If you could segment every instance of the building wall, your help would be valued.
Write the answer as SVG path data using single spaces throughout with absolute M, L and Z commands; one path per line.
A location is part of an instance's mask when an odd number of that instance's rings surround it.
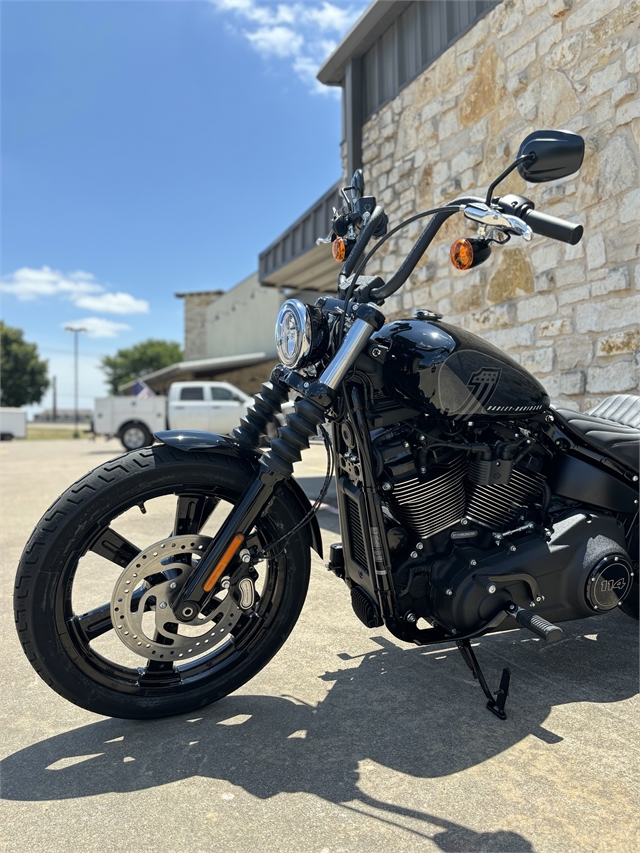
M 207 358 L 206 325 L 207 307 L 221 297 L 221 291 L 198 292 L 178 294 L 179 298 L 184 298 L 184 360 L 190 360 Z
M 278 362 L 275 356 L 273 359 L 247 367 L 236 368 L 225 372 L 217 373 L 215 377 L 216 381 L 221 381 L 228 382 L 239 388 L 249 395 L 259 392 L 262 383 L 269 381 L 271 372 Z
M 285 297 L 277 288 L 261 287 L 258 280 L 258 274 L 254 273 L 221 296 L 206 308 L 206 351 L 202 357 L 219 357 L 258 352 L 275 352 L 274 329 L 279 308 Z
M 363 129 L 363 166 L 367 188 L 384 205 L 393 226 L 410 215 L 460 195 L 484 189 L 512 161 L 523 138 L 537 128 L 562 128 L 580 133 L 586 141 L 585 160 L 579 174 L 550 184 L 528 185 L 514 172 L 495 192 L 502 195 L 512 191 L 533 198 L 538 210 L 585 224 L 585 236 L 575 248 L 536 236 L 530 245 L 515 237 L 479 268 L 465 273 L 453 270 L 448 257 L 452 240 L 475 233 L 469 222 L 458 216 L 450 218 L 406 285 L 384 308 L 390 317 L 407 316 L 415 306 L 438 309 L 448 321 L 484 336 L 541 379 L 555 403 L 582 410 L 615 391 L 637 393 L 640 310 L 639 222 L 640 108 L 637 80 L 640 63 L 638 24 L 640 0 L 505 0 L 366 123 Z M 366 272 L 390 277 L 422 230 L 419 222 L 388 242 Z

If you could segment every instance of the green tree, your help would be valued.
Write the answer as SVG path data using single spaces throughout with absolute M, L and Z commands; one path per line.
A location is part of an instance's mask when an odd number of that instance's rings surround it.
M 183 354 L 180 345 L 175 342 L 152 339 L 148 339 L 129 348 L 119 350 L 112 356 L 104 356 L 101 361 L 101 368 L 105 373 L 112 393 L 117 395 L 119 386 L 129 381 L 141 378 L 146 374 L 178 362 L 182 360 Z
M 40 402 L 50 383 L 47 377 L 48 361 L 38 357 L 37 345 L 24 341 L 22 329 L 9 326 L 0 321 L 0 401 L 2 406 L 11 407 L 18 407 L 28 404 Z

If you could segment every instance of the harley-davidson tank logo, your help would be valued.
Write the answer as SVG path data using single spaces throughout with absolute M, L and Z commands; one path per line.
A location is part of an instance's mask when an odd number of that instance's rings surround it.
M 498 385 L 503 370 L 499 368 L 482 367 L 473 373 L 465 385 L 471 392 L 460 407 L 460 411 L 467 416 L 486 408 Z

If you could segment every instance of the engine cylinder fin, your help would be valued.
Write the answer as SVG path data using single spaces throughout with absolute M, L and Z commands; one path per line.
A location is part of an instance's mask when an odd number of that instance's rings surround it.
M 464 456 L 459 456 L 448 465 L 446 471 L 425 482 L 421 482 L 417 477 L 395 484 L 393 493 L 388 499 L 389 505 L 396 516 L 405 526 L 423 538 L 430 536 L 456 523 L 464 513 L 466 500 L 463 478 L 465 471 Z
M 509 484 L 475 486 L 470 489 L 466 515 L 469 519 L 494 529 L 502 529 L 513 521 L 519 510 L 527 506 L 534 495 L 540 492 L 540 487 L 536 479 L 514 468 Z

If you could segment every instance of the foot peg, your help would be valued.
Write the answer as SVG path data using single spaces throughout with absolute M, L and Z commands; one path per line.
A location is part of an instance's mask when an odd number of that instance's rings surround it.
M 523 627 L 527 628 L 532 632 L 542 639 L 548 642 L 552 642 L 559 641 L 563 636 L 563 630 L 559 627 L 549 622 L 543 618 L 520 607 L 513 602 L 509 602 L 504 608 L 506 613 L 513 618 Z

